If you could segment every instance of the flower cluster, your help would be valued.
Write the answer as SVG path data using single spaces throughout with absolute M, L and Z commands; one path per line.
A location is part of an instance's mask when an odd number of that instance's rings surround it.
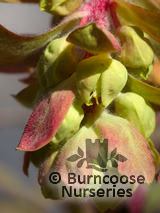
M 155 128 L 156 113 L 159 109 L 160 103 L 160 83 L 159 79 L 160 71 L 160 6 L 158 0 L 151 1 L 125 0 L 58 0 L 54 1 L 48 0 L 40 0 L 40 9 L 61 17 L 60 23 L 55 23 L 55 27 L 46 33 L 38 36 L 28 37 L 15 35 L 1 26 L 0 33 L 2 44 L 0 48 L 0 59 L 2 63 L 0 68 L 7 71 L 11 70 L 11 62 L 13 70 L 27 71 L 31 70 L 30 76 L 22 81 L 29 86 L 13 97 L 25 106 L 34 108 L 26 126 L 22 137 L 17 149 L 25 152 L 23 169 L 25 174 L 28 174 L 29 163 L 32 162 L 39 170 L 38 180 L 45 198 L 59 199 L 58 190 L 51 186 L 46 177 L 53 171 L 59 172 L 62 176 L 63 181 L 65 185 L 68 172 L 75 172 L 79 174 L 95 174 L 94 168 L 87 169 L 82 166 L 77 167 L 77 163 L 65 160 L 77 152 L 77 147 L 84 151 L 86 137 L 94 141 L 98 139 L 104 143 L 106 138 L 109 152 L 116 149 L 120 156 L 125 156 L 126 161 L 117 160 L 116 171 L 120 174 L 131 176 L 143 175 L 146 183 L 151 183 L 155 175 L 155 169 L 159 163 L 159 154 L 156 150 L 150 138 Z M 95 150 L 90 149 L 88 155 L 96 157 Z M 7 40 L 10 40 L 10 46 L 7 46 Z M 95 171 L 100 175 L 102 173 Z

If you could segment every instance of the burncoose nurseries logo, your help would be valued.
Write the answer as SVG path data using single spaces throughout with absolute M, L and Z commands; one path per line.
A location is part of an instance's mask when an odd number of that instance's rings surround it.
M 145 184 L 145 177 L 142 175 L 132 175 L 128 176 L 119 174 L 118 171 L 118 162 L 124 163 L 129 159 L 117 152 L 117 148 L 114 148 L 109 154 L 108 147 L 108 139 L 104 139 L 103 142 L 96 138 L 94 143 L 91 139 L 86 139 L 85 147 L 86 146 L 85 153 L 78 145 L 77 149 L 77 153 L 70 156 L 66 159 L 66 162 L 70 162 L 71 164 L 75 164 L 78 169 L 85 167 L 85 169 L 92 169 L 91 174 L 82 174 L 83 168 L 80 173 L 80 174 L 72 172 L 69 169 L 68 174 L 62 175 L 56 171 L 52 172 L 49 176 L 49 180 L 52 185 L 59 188 L 56 189 L 62 198 L 76 198 L 74 197 L 84 198 L 88 197 L 89 198 L 116 198 L 131 197 L 135 188 L 134 184 L 138 185 L 139 184 Z M 66 179 L 63 180 L 64 175 Z
M 91 169 L 89 168 L 95 169 L 98 171 L 104 172 L 108 171 L 106 167 L 110 165 L 111 166 L 117 168 L 118 166 L 118 161 L 123 162 L 124 162 L 128 159 L 122 155 L 117 153 L 117 148 L 113 149 L 111 153 L 109 155 L 108 150 L 108 139 L 104 139 L 104 141 L 100 143 L 100 139 L 96 139 L 94 144 L 91 139 L 86 139 L 86 157 L 84 157 L 84 151 L 79 147 L 78 146 L 77 154 L 75 154 L 66 159 L 69 160 L 67 161 L 73 162 L 77 161 L 77 167 L 80 168 L 82 167 L 84 162 L 86 161 L 87 163 L 87 169 Z M 96 158 L 94 158 L 89 155 L 91 149 L 99 153 L 95 153 Z M 100 149 L 97 149 L 98 148 Z

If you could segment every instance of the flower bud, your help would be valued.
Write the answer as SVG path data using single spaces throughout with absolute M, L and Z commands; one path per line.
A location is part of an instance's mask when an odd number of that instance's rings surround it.
M 143 34 L 138 28 L 134 27 L 122 26 L 120 29 L 119 33 L 119 37 L 121 41 L 122 46 L 121 51 L 120 59 L 125 66 L 127 67 L 128 71 L 139 77 L 144 78 L 142 79 L 147 79 L 153 68 L 153 64 L 154 54 L 152 49 L 149 45 L 144 39 L 144 35 Z
M 75 99 L 69 109 L 67 113 L 58 130 L 54 137 L 51 141 L 53 142 L 51 143 L 57 144 L 69 138 L 76 132 L 77 132 L 80 126 L 80 124 L 84 116 L 83 110 L 81 106 L 81 105 L 77 99 Z
M 146 138 L 149 138 L 153 132 L 155 128 L 155 120 L 156 118 L 154 110 L 152 109 L 150 105 L 147 104 L 143 98 L 139 95 L 135 93 L 129 92 L 125 93 L 123 93 L 118 96 L 115 100 L 115 108 L 116 114 L 126 119 L 132 123 Z
M 97 104 L 98 104 L 103 108 L 107 107 L 114 99 L 123 88 L 125 86 L 127 79 L 127 72 L 125 68 L 121 63 L 116 60 L 109 58 L 105 55 L 97 55 L 99 56 L 94 56 L 84 60 L 79 63 L 76 70 L 76 81 L 78 93 L 80 96 L 83 102 L 88 106 L 93 104 L 92 101 L 94 97 L 95 99 Z
M 107 68 L 101 75 L 99 79 L 98 84 L 97 91 L 98 97 L 101 97 L 101 106 L 105 108 L 114 100 L 119 93 L 124 87 L 127 81 L 128 76 L 126 68 L 123 65 L 123 64 L 116 60 L 113 59 L 109 62 L 111 62 Z
M 40 3 L 40 9 L 51 13 L 56 15 L 60 15 L 64 16 L 69 14 L 73 12 L 80 7 L 80 6 L 83 1 L 84 0 L 41 0 Z
M 74 55 L 73 46 L 73 45 L 66 41 L 66 37 L 62 37 L 62 38 L 57 39 L 50 42 L 49 44 L 46 48 L 43 55 L 41 57 L 38 64 L 38 71 L 40 83 L 43 88 L 51 88 L 61 81 L 65 79 L 74 72 L 76 66 L 78 62 L 78 58 Z

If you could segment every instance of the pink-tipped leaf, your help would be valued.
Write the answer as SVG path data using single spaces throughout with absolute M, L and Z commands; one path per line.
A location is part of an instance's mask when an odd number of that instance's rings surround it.
M 49 94 L 41 100 L 32 113 L 26 126 L 21 140 L 19 145 L 18 145 L 17 149 L 24 151 L 34 151 L 39 149 L 49 143 L 56 133 L 59 128 L 69 109 L 74 99 L 74 93 L 70 90 L 60 90 Z

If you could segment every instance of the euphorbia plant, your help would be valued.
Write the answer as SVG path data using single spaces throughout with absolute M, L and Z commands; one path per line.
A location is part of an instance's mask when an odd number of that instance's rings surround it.
M 160 55 L 160 2 L 156 0 L 129 1 L 121 0 L 90 0 L 86 1 L 78 0 L 58 0 L 54 1 L 40 0 L 40 9 L 51 13 L 55 16 L 62 16 L 62 21 L 49 31 L 39 36 L 27 37 L 14 34 L 1 26 L 0 31 L 1 44 L 0 51 L 1 70 L 8 72 L 27 72 L 31 71 L 28 78 L 22 81 L 29 86 L 13 97 L 25 106 L 33 108 L 33 111 L 26 126 L 17 150 L 25 151 L 23 169 L 25 174 L 28 174 L 29 163 L 32 162 L 39 170 L 38 180 L 45 198 L 61 199 L 59 186 L 54 187 L 49 181 L 49 176 L 53 171 L 61 174 L 62 184 L 67 185 L 67 176 L 70 171 L 80 175 L 97 175 L 102 176 L 103 172 L 92 168 L 83 168 L 88 155 L 92 164 L 93 158 L 99 166 L 107 169 L 109 173 L 128 176 L 144 176 L 144 182 L 149 184 L 154 180 L 155 170 L 159 163 L 159 154 L 156 150 L 150 138 L 155 128 L 156 110 L 159 110 L 160 96 L 159 81 L 154 81 L 155 77 L 160 75 L 159 65 Z M 96 143 L 99 153 L 91 149 L 84 157 L 85 143 L 87 137 L 93 141 L 99 140 L 100 144 Z M 107 199 L 102 198 L 104 209 L 109 207 Z M 104 152 L 112 154 L 105 160 L 109 163 L 104 163 Z M 74 161 L 81 158 L 79 165 Z M 75 185 L 76 189 L 81 189 L 80 185 Z M 90 197 L 89 193 L 81 197 Z M 137 185 L 131 189 L 133 193 Z M 99 201 L 92 199 L 98 205 Z M 92 182 L 90 187 L 95 187 Z M 73 156 L 77 159 L 69 158 Z

